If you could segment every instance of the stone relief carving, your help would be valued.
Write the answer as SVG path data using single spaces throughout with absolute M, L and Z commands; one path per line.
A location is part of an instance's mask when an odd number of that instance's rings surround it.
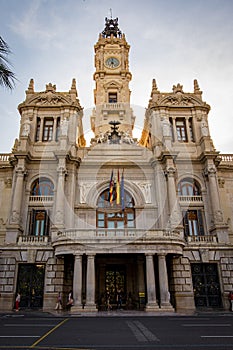
M 69 122 L 67 118 L 63 118 L 65 119 L 61 122 L 61 135 L 67 135 L 68 130 L 68 126 Z
M 223 222 L 223 214 L 221 210 L 216 210 L 214 214 L 215 223 L 216 222 Z
M 148 182 L 138 181 L 133 182 L 138 186 L 143 194 L 145 201 L 145 203 L 150 204 L 148 203 L 152 203 L 151 190 L 151 183 Z
M 204 121 L 201 123 L 201 132 L 202 136 L 209 136 L 209 131 L 207 123 Z
M 30 123 L 28 119 L 22 126 L 22 131 L 21 136 L 27 137 L 29 135 L 30 131 Z
M 97 182 L 81 182 L 79 186 L 80 186 L 80 203 L 85 204 L 86 202 L 87 196 L 92 186 L 96 185 Z
M 11 188 L 12 186 L 12 178 L 6 178 L 4 181 L 6 188 Z
M 171 127 L 169 121 L 167 119 L 163 119 L 162 124 L 163 132 L 163 136 L 171 136 Z

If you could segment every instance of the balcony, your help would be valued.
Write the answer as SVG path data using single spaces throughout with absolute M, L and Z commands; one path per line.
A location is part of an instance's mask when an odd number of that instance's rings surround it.
M 0 163 L 3 162 L 9 162 L 9 157 L 10 159 L 11 154 L 0 154 Z
M 126 104 L 121 102 L 116 102 L 118 103 L 107 103 L 103 104 L 102 110 L 105 111 L 105 110 L 108 111 L 114 110 L 118 111 L 120 110 L 124 110 L 126 106 Z
M 208 244 L 210 243 L 214 243 L 214 244 L 218 243 L 218 239 L 216 235 L 205 235 L 201 236 L 189 236 L 186 238 L 187 242 L 191 244 L 193 243 L 204 244 L 204 246 L 207 242 Z
M 30 246 L 28 245 L 35 246 L 48 245 L 49 241 L 50 241 L 50 237 L 48 236 L 41 236 L 25 235 L 21 235 L 17 237 L 19 238 L 18 239 L 17 244 L 21 246 L 25 245 L 26 246 Z
M 41 203 L 47 203 L 51 202 L 49 203 L 53 202 L 54 198 L 54 196 L 42 196 L 33 195 L 29 196 L 29 202 L 31 202 L 36 203 L 34 202 Z
M 202 203 L 203 201 L 203 199 L 201 195 L 190 195 L 192 196 L 186 195 L 188 196 L 179 196 L 179 201 L 182 203 Z
M 183 232 L 178 231 L 166 230 L 150 230 L 146 231 L 141 229 L 131 229 L 128 228 L 124 229 L 71 229 L 57 232 L 57 233 L 52 240 L 55 245 L 69 241 L 73 243 L 87 243 L 87 242 L 95 244 L 96 243 L 112 243 L 120 241 L 125 244 L 134 241 L 139 243 L 142 242 L 144 243 L 148 241 L 151 242 L 158 241 L 162 242 L 167 241 L 171 242 L 174 241 L 183 241 Z

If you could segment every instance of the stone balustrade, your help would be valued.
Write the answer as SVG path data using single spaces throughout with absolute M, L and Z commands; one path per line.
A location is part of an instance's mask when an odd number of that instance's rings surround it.
M 0 162 L 9 162 L 9 159 L 11 154 L 6 153 L 8 154 L 2 153 L 4 154 L 0 154 Z
M 216 235 L 205 235 L 201 236 L 188 236 L 186 239 L 188 243 L 202 243 L 206 244 L 207 243 L 218 243 L 218 240 Z
M 128 229 L 71 229 L 58 232 L 54 240 L 65 239 L 77 240 L 84 239 L 113 239 L 111 240 L 120 239 L 132 239 L 130 238 L 137 239 L 141 238 L 146 239 L 183 239 L 183 233 L 179 231 L 167 230 L 149 230 L 147 231 L 139 229 L 132 229 L 126 228 Z
M 116 102 L 118 103 L 105 103 L 103 106 L 103 110 L 120 110 L 125 109 L 125 104 L 120 102 Z
M 30 197 L 29 195 L 29 201 L 32 202 L 38 202 L 42 203 L 53 202 L 54 198 L 54 196 L 45 196 L 43 195 L 39 196 L 35 195 L 31 195 Z
M 218 156 L 221 160 L 221 163 L 232 163 L 233 165 L 233 154 L 221 154 Z
M 179 196 L 179 201 L 182 202 L 202 202 L 203 200 L 202 196 L 200 195 L 195 195 L 191 196 L 189 195 L 185 196 L 181 195 L 183 196 Z
M 18 242 L 17 240 L 18 245 L 34 245 L 32 246 L 39 245 L 47 245 L 49 243 L 50 239 L 50 237 L 48 236 L 43 236 L 25 235 L 20 235 L 18 238 Z

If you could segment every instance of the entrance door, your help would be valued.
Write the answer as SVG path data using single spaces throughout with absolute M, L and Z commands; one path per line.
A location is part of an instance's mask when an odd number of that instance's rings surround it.
M 34 264 L 20 264 L 19 266 L 17 286 L 17 292 L 20 292 L 21 298 L 20 307 L 27 308 L 41 308 L 43 305 L 44 280 L 45 269 L 44 265 Z
M 217 264 L 198 263 L 191 265 L 192 269 L 192 274 L 194 293 L 195 303 L 196 307 L 202 307 L 219 308 L 222 306 L 221 297 L 220 287 L 218 275 Z
M 117 304 L 117 290 L 121 290 L 123 301 L 122 299 L 123 304 L 125 303 L 126 287 L 126 277 L 125 266 L 114 265 L 112 266 L 108 266 L 106 269 L 105 281 L 105 285 L 106 291 L 109 291 L 110 295 L 110 304 L 112 305 Z

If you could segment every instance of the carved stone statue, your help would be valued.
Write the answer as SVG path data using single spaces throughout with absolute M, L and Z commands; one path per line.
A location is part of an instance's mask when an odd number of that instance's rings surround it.
M 30 131 L 30 123 L 31 122 L 27 121 L 23 124 L 22 129 L 21 137 L 22 136 L 27 137 L 29 135 Z
M 201 123 L 201 130 L 202 136 L 209 136 L 209 132 L 207 123 L 204 121 Z

